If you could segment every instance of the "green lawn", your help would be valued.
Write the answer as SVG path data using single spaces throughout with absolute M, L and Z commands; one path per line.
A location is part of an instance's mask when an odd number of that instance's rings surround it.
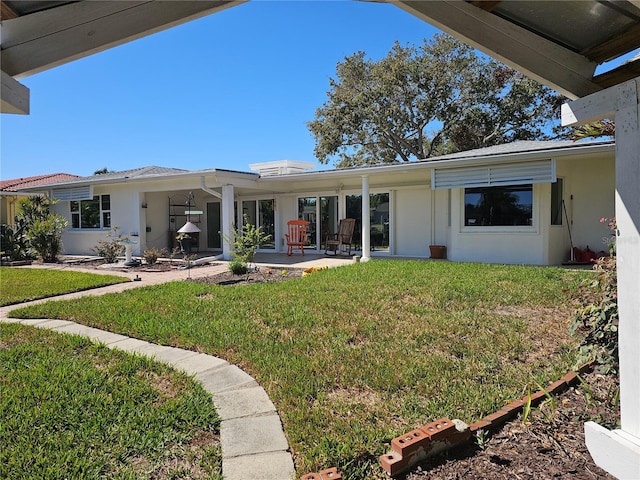
M 64 335 L 21 325 L 0 323 L 0 479 L 83 479 L 106 478 L 130 479 L 161 478 L 221 479 L 221 454 L 218 440 L 219 424 L 210 396 L 197 382 L 163 365 L 144 358 L 109 349 L 76 336 Z
M 28 268 L 20 268 L 0 267 L 0 306 L 10 305 L 27 301 L 104 286 L 129 281 L 129 279 L 121 276 L 95 274 L 71 271 Z
M 86 298 L 81 302 L 50 302 L 13 312 L 17 317 L 64 318 L 153 342 L 193 349 L 222 357 L 251 373 L 271 396 L 282 418 L 300 474 L 336 465 L 345 479 L 383 478 L 377 457 L 388 450 L 390 439 L 441 417 L 458 418 L 470 423 L 524 394 L 528 383 L 553 381 L 570 369 L 574 359 L 574 343 L 566 332 L 571 314 L 571 293 L 587 272 L 571 272 L 564 269 L 437 262 L 377 260 L 328 270 L 288 282 L 226 287 L 184 281 L 132 290 L 116 295 Z

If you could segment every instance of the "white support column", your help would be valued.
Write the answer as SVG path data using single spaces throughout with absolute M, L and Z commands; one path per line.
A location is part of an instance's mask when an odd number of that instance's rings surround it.
M 370 207 L 369 184 L 369 179 L 367 175 L 362 175 L 362 231 L 361 237 L 362 249 L 362 254 L 361 261 L 365 262 L 370 260 Z
M 615 213 L 617 225 L 616 235 L 619 321 L 618 339 L 620 367 L 620 395 L 621 429 L 610 431 L 592 422 L 585 423 L 585 440 L 590 453 L 597 465 L 618 478 L 625 479 L 640 479 L 640 297 L 639 293 L 640 275 L 640 76 L 634 80 L 575 101 L 563 106 L 563 121 L 565 125 L 589 122 L 607 116 L 614 116 L 616 125 L 616 184 Z
M 619 330 L 619 351 L 621 363 L 620 380 L 621 426 L 623 430 L 640 439 L 640 205 L 640 106 L 638 102 L 640 95 L 640 77 L 636 81 L 634 99 L 615 113 L 616 129 L 616 197 L 615 202 L 617 230 L 616 244 L 617 252 L 618 302 L 620 319 Z M 636 478 L 640 478 L 640 462 L 639 464 Z
M 233 226 L 235 221 L 234 216 L 234 189 L 233 185 L 223 185 L 222 190 L 221 215 L 222 229 L 223 258 L 226 260 L 231 260 L 231 255 L 232 247 L 226 239 L 233 238 Z

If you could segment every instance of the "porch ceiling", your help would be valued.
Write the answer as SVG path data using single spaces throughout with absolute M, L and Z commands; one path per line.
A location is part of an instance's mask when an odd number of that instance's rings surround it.
M 585 0 L 542 1 L 538 0 L 510 0 L 496 1 L 462 0 L 422 1 L 400 0 L 395 2 L 399 7 L 551 87 L 574 99 L 626 81 L 640 75 L 640 60 L 631 61 L 607 72 L 595 74 L 597 66 L 640 48 L 640 6 L 637 1 Z
M 598 65 L 640 48 L 640 3 L 636 0 L 570 0 L 562 1 L 516 0 L 489 1 L 469 0 L 443 0 L 423 1 L 401 0 L 367 0 L 393 4 L 464 41 L 572 98 L 581 97 L 607 87 L 619 84 L 640 75 L 640 60 L 630 61 L 610 71 L 596 74 L 595 70 Z M 240 4 L 246 0 L 150 1 L 61 1 L 1 0 L 1 48 L 0 65 L 2 73 L 1 112 L 29 113 L 29 92 L 18 79 L 203 16 Z

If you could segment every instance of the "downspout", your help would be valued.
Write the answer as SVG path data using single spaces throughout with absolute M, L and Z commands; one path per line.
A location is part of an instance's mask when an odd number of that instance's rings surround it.
M 219 199 L 222 199 L 222 194 L 219 193 L 209 187 L 205 185 L 205 180 L 204 176 L 200 176 L 200 186 L 202 190 L 206 192 Z

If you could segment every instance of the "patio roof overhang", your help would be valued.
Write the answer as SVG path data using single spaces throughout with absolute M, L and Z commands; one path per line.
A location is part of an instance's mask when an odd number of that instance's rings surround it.
M 640 6 L 636 0 L 588 0 L 556 2 L 529 0 L 480 1 L 476 0 L 443 0 L 423 1 L 401 0 L 369 0 L 384 3 L 391 3 L 485 52 L 573 99 L 619 84 L 640 75 L 640 59 L 628 62 L 612 70 L 596 73 L 596 66 L 640 48 Z M 0 32 L 1 108 L 2 113 L 29 113 L 29 90 L 17 81 L 22 78 L 186 22 L 241 4 L 247 0 L 126 1 L 14 0 L 0 0 L 2 28 Z

